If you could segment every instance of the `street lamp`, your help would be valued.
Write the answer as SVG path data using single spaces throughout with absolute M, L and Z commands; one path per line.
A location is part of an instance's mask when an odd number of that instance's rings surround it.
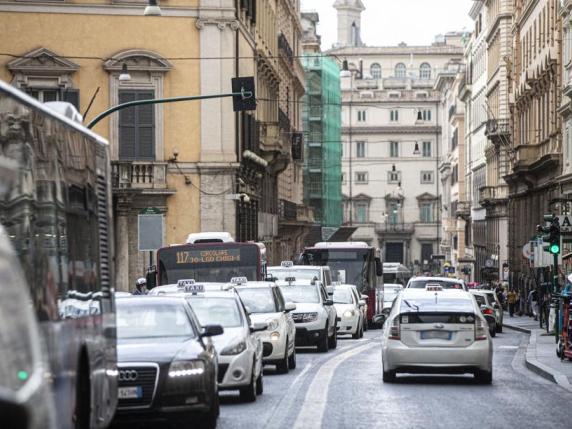
M 127 64 L 125 63 L 123 63 L 120 75 L 118 76 L 119 81 L 129 81 L 131 80 L 131 76 L 128 71 Z
M 145 16 L 161 16 L 162 14 L 161 10 L 157 2 L 157 0 L 148 0 L 148 4 L 145 8 L 144 13 Z

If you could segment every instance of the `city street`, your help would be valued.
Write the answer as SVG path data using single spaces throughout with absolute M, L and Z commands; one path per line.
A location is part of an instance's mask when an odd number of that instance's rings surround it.
M 298 368 L 287 375 L 275 375 L 271 366 L 265 372 L 265 393 L 252 404 L 240 403 L 237 396 L 224 392 L 218 428 L 225 428 L 316 428 L 320 427 L 335 428 L 353 427 L 357 428 L 396 427 L 402 428 L 441 427 L 453 427 L 536 428 L 540 427 L 567 428 L 568 408 L 572 395 L 559 387 L 535 375 L 524 367 L 523 355 L 528 336 L 508 329 L 494 339 L 494 377 L 492 386 L 477 385 L 470 376 L 401 376 L 396 384 L 385 384 L 381 381 L 380 330 L 368 331 L 362 340 L 340 340 L 337 351 L 322 355 L 311 351 L 298 353 Z

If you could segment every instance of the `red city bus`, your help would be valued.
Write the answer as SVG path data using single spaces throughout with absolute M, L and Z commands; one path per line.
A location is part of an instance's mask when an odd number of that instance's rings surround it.
M 301 265 L 310 265 L 329 266 L 332 274 L 332 280 L 355 285 L 360 293 L 368 296 L 367 302 L 368 310 L 367 318 L 370 325 L 375 325 L 381 323 L 383 318 L 381 313 L 383 308 L 376 297 L 378 286 L 378 278 L 383 275 L 382 263 L 377 250 L 363 242 L 320 242 L 311 247 L 305 248 L 300 259 Z

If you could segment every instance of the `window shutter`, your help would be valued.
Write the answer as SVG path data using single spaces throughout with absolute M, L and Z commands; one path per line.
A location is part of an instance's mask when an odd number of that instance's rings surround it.
M 154 114 L 155 108 L 155 104 L 136 106 L 136 123 L 138 131 L 137 140 L 137 148 L 136 155 L 137 159 L 148 160 L 153 160 L 155 157 L 155 144 L 154 140 L 155 132 Z M 154 99 L 154 91 L 138 91 L 137 96 L 138 100 Z
M 79 90 L 77 89 L 64 89 L 62 93 L 62 97 L 63 101 L 71 103 L 78 111 L 80 110 L 79 101 Z
M 136 156 L 136 125 L 135 121 L 136 111 L 136 107 L 130 107 L 119 111 L 119 160 L 133 160 Z M 130 102 L 135 100 L 135 91 L 119 91 L 119 104 Z

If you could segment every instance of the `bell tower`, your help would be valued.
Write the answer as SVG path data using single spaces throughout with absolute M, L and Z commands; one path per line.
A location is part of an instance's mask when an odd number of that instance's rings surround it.
M 337 46 L 342 47 L 356 47 L 363 46 L 361 39 L 361 13 L 366 9 L 361 0 L 336 0 L 333 6 L 337 11 L 338 29 Z

